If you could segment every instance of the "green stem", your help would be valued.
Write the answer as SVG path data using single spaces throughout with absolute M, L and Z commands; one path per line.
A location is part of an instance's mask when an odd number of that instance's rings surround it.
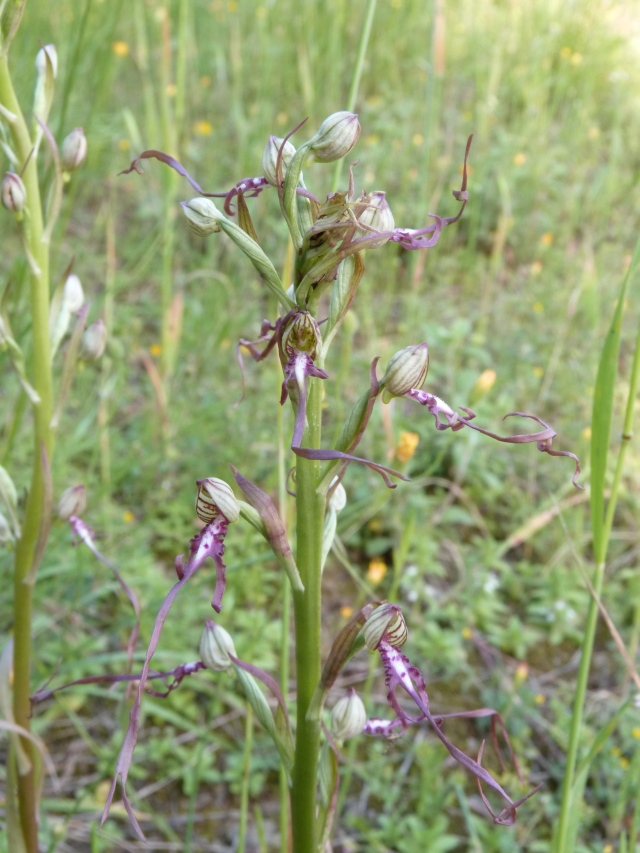
M 352 113 L 356 103 L 359 85 L 362 73 L 374 16 L 376 7 L 377 0 L 368 0 L 365 20 L 362 28 L 355 68 L 354 69 L 346 109 Z M 335 192 L 339 186 L 343 160 L 342 158 L 336 161 L 333 178 L 332 191 Z
M 14 663 L 13 706 L 16 723 L 26 729 L 30 729 L 30 679 L 32 648 L 32 585 L 25 582 L 30 570 L 42 520 L 44 487 L 44 474 L 42 466 L 42 450 L 46 451 L 50 462 L 53 450 L 53 435 L 50 425 L 52 413 L 52 382 L 48 323 L 49 305 L 49 247 L 42 242 L 43 224 L 36 160 L 29 157 L 32 147 L 30 136 L 12 85 L 6 55 L 0 55 L 0 102 L 17 117 L 9 126 L 14 148 L 20 163 L 28 163 L 22 176 L 27 196 L 26 220 L 30 226 L 26 230 L 29 250 L 39 269 L 30 271 L 30 295 L 33 340 L 32 383 L 40 398 L 40 403 L 34 407 L 34 449 L 31 485 L 26 503 L 22 535 L 16 546 L 14 584 Z M 18 776 L 18 792 L 21 828 L 28 853 L 37 853 L 37 805 L 34 763 L 36 758 L 30 741 L 23 739 L 22 744 L 32 763 L 30 772 Z
M 321 557 L 325 504 L 324 496 L 318 494 L 316 490 L 321 478 L 321 462 L 298 458 L 296 466 L 297 514 L 297 562 L 305 591 L 293 593 L 295 625 L 297 693 L 297 724 L 291 807 L 293 853 L 313 853 L 316 848 L 316 805 L 317 773 L 320 743 L 320 721 L 306 720 L 307 711 L 320 677 L 321 653 Z M 310 379 L 307 406 L 308 425 L 303 438 L 304 446 L 314 448 L 320 447 L 322 391 L 319 380 Z
M 281 629 L 280 664 L 280 686 L 286 700 L 289 688 L 290 622 L 291 600 L 291 586 L 287 579 L 283 579 Z M 287 530 L 287 502 L 285 454 L 284 409 L 281 405 L 277 408 L 278 430 L 278 502 L 280 514 Z M 279 807 L 280 853 L 288 853 L 289 845 L 289 785 L 285 766 L 281 763 L 279 781 Z M 277 390 L 280 390 L 281 380 L 279 370 L 276 374 Z
M 237 853 L 244 853 L 248 820 L 249 793 L 250 783 L 251 760 L 253 733 L 253 726 L 254 714 L 251 705 L 247 701 L 246 712 L 243 763 L 243 774 L 241 792 L 240 816 L 238 836 Z

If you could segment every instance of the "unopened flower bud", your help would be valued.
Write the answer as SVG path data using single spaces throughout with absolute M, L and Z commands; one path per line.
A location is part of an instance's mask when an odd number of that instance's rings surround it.
M 209 199 L 197 197 L 185 202 L 181 202 L 183 209 L 188 221 L 189 230 L 197 236 L 204 237 L 217 232 L 221 230 L 219 222 L 223 215 L 218 210 L 215 204 Z
M 361 733 L 367 721 L 367 714 L 362 700 L 352 687 L 336 704 L 332 710 L 331 717 L 331 732 L 337 740 L 344 741 Z
M 39 50 L 36 56 L 35 65 L 38 76 L 43 78 L 46 74 L 47 66 L 47 58 L 50 60 L 54 79 L 57 75 L 58 67 L 58 61 L 57 52 L 54 44 L 48 44 Z
M 326 118 L 313 138 L 309 141 L 309 149 L 312 160 L 324 163 L 333 162 L 342 158 L 353 148 L 358 139 L 360 132 L 360 127 L 357 115 L 347 111 L 339 111 Z
M 12 545 L 15 541 L 15 537 L 7 520 L 0 511 L 0 545 L 5 546 Z
M 60 158 L 62 170 L 66 172 L 71 172 L 78 168 L 85 160 L 87 152 L 87 142 L 83 128 L 79 127 L 71 131 L 65 138 L 62 143 L 60 150 Z
M 338 483 L 333 491 L 329 500 L 329 506 L 337 513 L 341 512 L 346 505 L 347 499 L 347 495 L 342 483 Z
M 99 359 L 104 352 L 106 345 L 106 328 L 103 320 L 99 319 L 85 330 L 82 337 L 80 352 L 80 357 L 85 361 L 95 361 Z
M 12 172 L 6 172 L 2 180 L 0 193 L 3 206 L 8 210 L 17 214 L 21 214 L 26 204 L 26 189 L 20 176 Z
M 82 516 L 86 509 L 87 505 L 85 490 L 84 485 L 78 485 L 67 488 L 62 494 L 57 505 L 57 514 L 59 518 L 66 521 L 72 516 Z
M 229 669 L 234 664 L 228 655 L 237 657 L 236 652 L 231 636 L 224 628 L 211 620 L 206 620 L 199 647 L 200 657 L 206 668 L 219 672 Z
M 234 522 L 240 517 L 240 506 L 230 486 L 223 480 L 216 478 L 207 478 L 197 482 L 198 490 L 196 501 L 196 513 L 201 520 L 208 524 L 217 516 L 222 515 L 229 523 Z
M 262 156 L 262 171 L 264 176 L 271 186 L 277 186 L 276 169 L 278 156 L 284 140 L 274 136 L 270 136 Z M 287 168 L 296 151 L 295 147 L 288 141 L 284 143 L 281 162 L 282 170 L 282 178 L 286 175 Z
M 394 397 L 402 396 L 412 389 L 419 389 L 423 385 L 427 375 L 429 363 L 428 349 L 427 342 L 407 347 L 396 353 L 390 360 L 385 374 L 380 384 L 383 388 L 382 401 L 387 403 Z
M 63 291 L 62 303 L 67 310 L 71 313 L 76 313 L 85 304 L 85 299 L 83 290 L 80 279 L 76 274 L 72 273 L 66 279 Z
M 406 624 L 400 608 L 396 605 L 385 602 L 375 609 L 363 627 L 363 636 L 365 644 L 370 651 L 376 650 L 383 639 L 393 646 L 400 647 L 406 642 L 408 632 Z
M 387 201 L 385 192 L 381 191 L 376 191 L 364 197 L 358 204 L 356 211 L 356 215 L 359 223 L 367 226 L 381 232 L 393 231 L 395 224 L 394 218 L 390 207 Z
M 296 313 L 287 326 L 282 337 L 282 346 L 285 353 L 289 356 L 295 352 L 305 352 L 314 360 L 317 352 L 322 347 L 322 339 L 318 323 L 308 311 L 301 311 Z

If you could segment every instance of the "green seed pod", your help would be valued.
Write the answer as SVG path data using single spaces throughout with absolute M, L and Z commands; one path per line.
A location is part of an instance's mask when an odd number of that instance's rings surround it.
M 342 158 L 353 148 L 360 134 L 360 127 L 357 115 L 347 111 L 339 111 L 326 118 L 313 138 L 308 143 L 311 160 L 324 163 L 333 162 Z
M 419 389 L 423 385 L 427 375 L 429 363 L 428 349 L 427 342 L 407 347 L 396 353 L 390 360 L 385 374 L 380 384 L 383 389 L 382 401 L 387 403 L 394 397 L 402 396 L 412 389 Z
M 262 156 L 262 171 L 264 176 L 271 186 L 277 186 L 276 172 L 277 160 L 279 155 L 279 151 L 283 143 L 283 139 L 275 136 L 270 136 Z M 286 176 L 287 168 L 296 152 L 295 148 L 288 140 L 284 145 L 281 162 L 282 168 L 282 177 Z
M 221 230 L 220 219 L 225 217 L 218 210 L 215 204 L 209 199 L 197 197 L 187 202 L 181 202 L 183 209 L 188 221 L 189 230 L 197 236 L 206 237 Z
M 365 644 L 370 651 L 375 651 L 383 638 L 391 645 L 399 648 L 405 643 L 408 635 L 407 626 L 399 606 L 385 602 L 375 609 L 365 624 L 362 630 Z
M 216 516 L 221 515 L 229 522 L 234 522 L 240 517 L 240 506 L 230 486 L 223 480 L 216 478 L 207 478 L 197 482 L 198 490 L 196 502 L 196 512 L 199 518 L 206 523 L 211 522 Z
M 228 670 L 233 664 L 229 654 L 237 658 L 236 651 L 231 636 L 224 628 L 211 620 L 206 620 L 199 647 L 200 658 L 207 668 L 219 672 Z
M 85 489 L 83 485 L 78 485 L 67 488 L 60 497 L 57 507 L 57 514 L 59 518 L 66 521 L 72 516 L 82 516 L 86 509 L 87 503 Z
M 331 732 L 337 740 L 344 741 L 361 733 L 367 721 L 367 716 L 364 704 L 355 689 L 351 688 L 335 705 L 331 713 Z
M 0 191 L 2 205 L 8 210 L 16 214 L 21 214 L 26 204 L 26 189 L 20 176 L 12 172 L 6 172 L 2 180 Z
M 87 142 L 83 128 L 79 127 L 69 133 L 63 141 L 60 150 L 60 158 L 62 170 L 69 173 L 75 170 L 84 162 L 87 152 Z

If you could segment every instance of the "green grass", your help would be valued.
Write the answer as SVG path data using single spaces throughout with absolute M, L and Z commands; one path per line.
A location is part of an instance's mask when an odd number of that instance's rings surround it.
M 172 68 L 163 65 L 162 3 L 70 2 L 28 5 L 10 57 L 21 102 L 31 101 L 33 57 L 41 42 L 57 44 L 61 70 L 51 124 L 58 138 L 82 124 L 89 140 L 89 159 L 66 190 L 51 278 L 56 282 L 71 259 L 92 301 L 91 320 L 106 311 L 112 319 L 106 364 L 80 371 L 65 415 L 54 473 L 57 491 L 83 480 L 91 497 L 86 520 L 109 537 L 100 543 L 141 596 L 144 638 L 173 576 L 173 560 L 193 534 L 194 481 L 204 476 L 228 476 L 229 461 L 272 492 L 277 488 L 277 360 L 247 365 L 247 396 L 242 406 L 234 342 L 254 335 L 274 308 L 249 263 L 221 236 L 198 242 L 176 214 L 172 256 L 162 241 L 167 196 L 175 190 L 157 163 L 145 163 L 145 175 L 115 176 L 140 149 L 165 145 L 167 112 L 185 116 L 172 132 L 184 163 L 205 189 L 227 189 L 242 177 L 260 174 L 260 156 L 268 134 L 283 135 L 308 114 L 309 134 L 325 116 L 347 103 L 365 2 L 193 2 L 179 32 L 179 3 L 167 3 Z M 506 411 L 534 411 L 558 429 L 557 447 L 580 453 L 588 482 L 589 429 L 597 365 L 622 275 L 638 235 L 633 191 L 638 179 L 640 61 L 628 32 L 633 7 L 602 2 L 444 3 L 444 68 L 433 74 L 433 7 L 416 0 L 378 0 L 356 107 L 363 130 L 355 155 L 357 187 L 385 189 L 398 225 L 419 227 L 430 211 L 451 216 L 466 137 L 473 131 L 469 204 L 461 221 L 423 258 L 390 246 L 369 256 L 352 330 L 342 329 L 327 366 L 339 403 L 326 410 L 328 436 L 367 383 L 369 361 L 424 339 L 430 344 L 429 390 L 464 406 L 482 370 L 494 368 L 497 382 L 475 406 L 479 422 L 497 430 Z M 544 788 L 521 809 L 515 830 L 496 829 L 480 814 L 474 786 L 425 729 L 388 744 L 361 738 L 350 753 L 353 782 L 339 824 L 336 848 L 420 853 L 424 850 L 547 851 L 558 814 L 579 648 L 589 599 L 577 567 L 592 558 L 588 502 L 569 506 L 571 463 L 522 447 L 508 448 L 471 433 L 435 433 L 430 416 L 398 400 L 390 413 L 394 442 L 402 429 L 417 432 L 421 440 L 408 468 L 413 481 L 386 495 L 371 474 L 350 469 L 340 530 L 351 566 L 363 581 L 371 558 L 382 557 L 390 568 L 373 595 L 388 596 L 398 565 L 398 596 L 411 630 L 407 654 L 426 671 L 434 710 L 495 706 L 504 716 L 526 776 Z M 196 850 L 232 849 L 242 794 L 244 703 L 230 678 L 194 675 L 166 701 L 148 698 L 131 780 L 151 838 Z M 59 791 L 46 781 L 43 834 L 49 849 L 106 851 L 132 835 L 119 812 L 101 831 L 96 826 L 127 718 L 121 692 L 94 686 L 71 690 L 37 711 L 33 725 L 49 745 L 62 781 Z M 60 661 L 59 681 L 123 667 L 132 615 L 106 568 L 70 546 L 68 530 L 55 526 L 36 589 L 34 687 L 45 681 Z M 222 620 L 242 657 L 277 673 L 281 579 L 257 536 L 228 536 L 229 583 Z M 590 766 L 576 851 L 601 851 L 628 830 L 635 802 L 629 774 L 638 771 L 638 714 L 628 707 Z M 604 583 L 604 602 L 626 643 L 638 636 L 637 532 L 639 452 L 632 441 L 627 451 Z M 604 626 L 597 633 L 582 734 L 582 755 L 629 695 L 624 668 Z M 155 662 L 171 665 L 196 658 L 202 623 L 210 614 L 211 578 L 202 572 L 175 604 Z M 182 331 L 168 385 L 167 429 L 140 356 L 162 339 L 163 262 L 172 264 L 171 292 L 184 295 Z M 253 849 L 259 804 L 270 849 L 276 849 L 278 761 L 269 740 L 255 729 L 247 849 Z M 19 243 L 8 214 L 1 213 L 0 286 L 11 276 L 13 329 L 22 340 L 29 334 Z M 339 608 L 364 604 L 366 594 L 332 556 L 325 572 L 326 648 L 344 621 Z M 612 450 L 619 444 L 638 314 L 633 281 L 623 322 L 620 373 L 614 396 Z M 264 249 L 282 266 L 285 242 L 272 194 L 248 202 Z M 1 352 L 0 454 L 5 452 L 18 387 Z M 24 496 L 31 447 L 26 416 L 5 464 Z M 389 446 L 379 410 L 365 439 L 363 451 L 382 461 Z M 474 751 L 484 730 L 477 722 L 451 721 L 447 731 Z M 564 508 L 513 548 L 508 537 L 558 502 Z M 176 50 L 186 38 L 184 105 L 176 104 L 167 83 L 180 87 Z M 308 187 L 327 193 L 333 169 L 316 165 L 304 173 Z M 375 678 L 366 703 L 370 714 L 383 714 L 384 684 Z M 358 657 L 346 672 L 350 681 L 367 678 L 367 661 Z M 8 589 L 13 555 L 0 553 L 0 584 Z M 0 633 L 10 632 L 10 596 L 1 596 Z M 124 57 L 111 49 L 116 40 L 129 45 Z M 181 180 L 176 199 L 195 194 Z

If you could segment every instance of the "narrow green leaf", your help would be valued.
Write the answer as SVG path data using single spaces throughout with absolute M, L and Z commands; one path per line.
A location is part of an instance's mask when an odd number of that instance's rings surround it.
M 622 282 L 613 318 L 603 347 L 595 385 L 591 433 L 591 508 L 594 556 L 597 565 L 605 559 L 605 487 L 607 464 L 613 409 L 615 384 L 617 375 L 622 323 L 624 306 L 628 283 L 640 260 L 640 240 L 639 238 L 630 264 Z

